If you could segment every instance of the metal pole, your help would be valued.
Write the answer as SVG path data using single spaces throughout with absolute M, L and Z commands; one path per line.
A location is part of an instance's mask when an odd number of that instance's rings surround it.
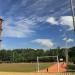
M 13 52 L 13 63 L 14 61 L 14 50 Z
M 74 31 L 75 33 L 75 23 L 74 12 L 73 1 L 74 0 L 70 0 L 70 3 L 72 15 L 73 23 Z
M 39 73 L 39 60 L 37 55 L 37 67 Z
M 66 46 L 65 50 L 66 62 L 68 65 L 68 54 L 67 43 L 67 37 L 66 33 L 64 33 L 65 39 L 66 37 L 65 42 L 65 46 Z
M 66 55 L 66 62 L 68 65 L 68 54 L 67 43 L 67 38 L 65 42 L 66 42 L 66 53 L 65 51 Z
M 57 63 L 58 73 L 59 71 L 59 60 L 57 55 Z

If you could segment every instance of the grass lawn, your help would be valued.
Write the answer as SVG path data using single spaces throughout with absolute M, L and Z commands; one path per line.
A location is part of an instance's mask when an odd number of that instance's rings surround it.
M 75 64 L 68 64 L 68 66 L 67 71 L 70 72 L 75 72 Z
M 0 64 L 0 71 L 5 72 L 34 72 L 38 70 L 36 70 L 37 68 L 36 69 L 37 65 L 36 63 L 7 63 L 9 64 L 2 63 L 4 64 Z M 40 63 L 41 67 L 40 65 L 40 69 L 46 68 L 46 67 L 50 66 L 50 63 Z

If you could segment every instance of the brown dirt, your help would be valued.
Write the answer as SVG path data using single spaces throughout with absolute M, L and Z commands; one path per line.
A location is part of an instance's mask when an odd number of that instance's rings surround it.
M 45 69 L 39 71 L 42 72 L 52 72 L 53 73 L 58 72 L 58 64 L 55 64 Z M 67 64 L 63 62 L 62 62 L 60 63 L 59 64 L 59 72 L 66 72 L 67 71 L 66 67 L 67 69 Z

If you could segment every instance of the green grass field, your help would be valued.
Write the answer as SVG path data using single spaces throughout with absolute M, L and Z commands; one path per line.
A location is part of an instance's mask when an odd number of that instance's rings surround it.
M 2 63 L 4 64 L 0 64 L 0 71 L 3 72 L 36 72 L 37 70 L 36 66 L 37 68 L 37 64 L 35 63 L 15 63 L 11 64 L 13 63 L 7 63 L 9 64 Z M 50 63 L 40 63 L 41 67 L 40 65 L 40 69 L 46 68 L 46 67 L 50 66 Z
M 75 72 L 75 64 L 68 64 L 68 66 L 67 71 L 70 72 Z

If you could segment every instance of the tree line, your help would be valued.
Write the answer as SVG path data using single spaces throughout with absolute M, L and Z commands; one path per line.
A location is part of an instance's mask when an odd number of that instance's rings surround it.
M 63 58 L 65 62 L 65 48 L 62 48 L 58 47 L 58 48 L 46 50 L 42 49 L 37 49 L 37 50 L 29 48 L 25 49 L 18 49 L 8 50 L 4 49 L 0 50 L 0 63 L 5 62 L 7 62 L 10 63 L 8 62 L 12 63 L 25 62 L 36 62 L 37 60 L 37 55 L 38 57 L 45 56 L 57 56 L 60 58 L 58 59 Z M 69 61 L 72 62 L 74 62 L 75 64 L 75 47 L 70 47 L 72 48 L 68 48 Z M 49 61 L 53 61 L 57 59 L 53 58 L 45 58 L 47 59 L 43 58 L 41 59 L 39 60 L 41 61 L 46 62 Z

